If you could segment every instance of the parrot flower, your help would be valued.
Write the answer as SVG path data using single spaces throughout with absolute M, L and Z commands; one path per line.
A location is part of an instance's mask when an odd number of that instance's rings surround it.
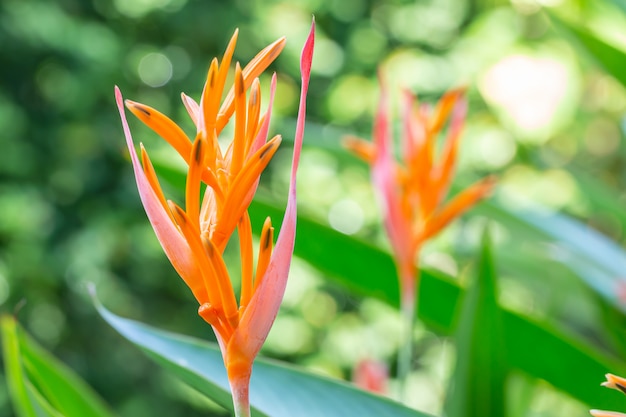
M 381 95 L 373 129 L 373 142 L 351 137 L 345 139 L 344 146 L 370 164 L 372 181 L 382 206 L 384 226 L 390 242 L 398 273 L 401 297 L 401 307 L 407 323 L 407 335 L 411 334 L 419 281 L 414 272 L 420 249 L 424 242 L 438 233 L 449 223 L 491 192 L 495 182 L 493 177 L 484 178 L 458 194 L 448 202 L 444 202 L 453 178 L 461 135 L 467 108 L 467 104 L 462 90 L 451 91 L 444 95 L 434 109 L 424 105 L 416 107 L 416 98 L 408 91 L 404 92 L 402 103 L 402 122 L 401 161 L 396 161 L 394 157 L 387 89 L 381 79 Z M 406 378 L 411 359 L 410 336 L 398 362 L 400 380 Z M 447 133 L 439 157 L 435 157 L 437 141 L 449 118 Z
M 493 177 L 488 177 L 476 183 L 455 196 L 451 201 L 443 203 L 453 178 L 461 133 L 467 106 L 462 90 L 454 90 L 444 95 L 434 110 L 425 105 L 415 108 L 416 98 L 408 91 L 404 93 L 403 101 L 401 162 L 397 162 L 394 158 L 386 87 L 381 85 L 381 97 L 375 121 L 372 143 L 350 136 L 343 142 L 346 147 L 372 166 L 372 181 L 382 204 L 384 223 L 398 269 L 402 296 L 408 300 L 415 298 L 416 280 L 414 273 L 416 258 L 424 241 L 434 236 L 453 220 L 490 193 L 495 183 Z M 435 157 L 436 143 L 448 117 L 450 119 L 447 135 L 438 162 Z
M 601 384 L 603 386 L 614 389 L 626 394 L 626 379 L 612 374 L 606 374 L 606 381 Z M 626 414 L 610 411 L 594 410 L 590 410 L 590 414 L 595 417 L 626 417 Z
M 280 233 L 274 246 L 274 231 L 269 217 L 263 226 L 257 262 L 254 268 L 250 218 L 247 211 L 258 185 L 260 175 L 275 153 L 281 141 L 280 135 L 267 140 L 272 107 L 276 86 L 276 75 L 272 77 L 268 109 L 261 115 L 261 95 L 258 77 L 282 51 L 286 39 L 281 38 L 264 49 L 243 69 L 236 63 L 233 84 L 220 106 L 238 34 L 236 30 L 220 62 L 215 57 L 210 65 L 205 86 L 199 103 L 182 93 L 182 100 L 197 130 L 193 141 L 167 116 L 146 105 L 123 99 L 117 86 L 115 94 L 140 197 L 154 231 L 171 263 L 199 303 L 198 313 L 213 328 L 221 350 L 231 387 L 236 416 L 249 416 L 249 383 L 253 362 L 267 336 L 277 314 L 285 289 L 295 241 L 296 211 L 296 176 L 303 139 L 308 86 L 314 43 L 314 21 L 301 54 L 301 91 L 287 205 Z M 185 209 L 165 198 L 146 150 L 141 145 L 141 163 L 136 152 L 124 111 L 124 102 L 130 111 L 171 145 L 188 164 L 185 194 Z M 222 253 L 236 228 L 239 236 L 241 260 L 241 290 L 238 303 Z M 232 141 L 225 151 L 221 150 L 217 138 L 234 114 L 234 133 Z M 202 182 L 207 185 L 201 199 Z

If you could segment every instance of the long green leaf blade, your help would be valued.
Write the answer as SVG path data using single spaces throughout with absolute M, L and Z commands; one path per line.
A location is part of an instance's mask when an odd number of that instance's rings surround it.
M 564 30 L 587 55 L 592 57 L 600 66 L 623 85 L 626 86 L 626 73 L 624 70 L 624 63 L 626 59 L 626 52 L 615 47 L 603 40 L 587 29 L 575 23 L 563 20 L 558 17 L 554 14 L 550 13 L 552 20 L 556 23 L 558 28 Z
M 0 321 L 2 334 L 3 355 L 9 391 L 16 414 L 21 417 L 33 417 L 37 415 L 30 401 L 25 382 L 20 356 L 19 344 L 17 338 L 17 325 L 14 318 L 9 316 L 3 316 Z
M 618 289 L 626 284 L 623 276 L 626 269 L 626 252 L 620 247 L 602 234 L 564 214 L 554 213 L 544 213 L 537 211 L 513 211 L 493 201 L 483 203 L 478 210 L 491 218 L 499 220 L 515 233 L 533 233 L 535 240 L 553 241 L 558 245 L 545 252 L 546 256 L 560 262 L 585 282 L 591 288 L 618 309 L 626 312 L 626 307 L 620 298 Z
M 502 309 L 507 364 L 537 378 L 542 378 L 557 388 L 586 403 L 598 408 L 615 409 L 621 407 L 619 396 L 610 395 L 597 384 L 605 373 L 610 372 L 626 374 L 626 364 L 599 352 L 555 328 Z M 329 277 L 359 295 L 374 297 L 397 307 L 399 303 L 399 296 L 395 274 L 395 266 L 389 254 L 363 241 L 340 233 L 300 215 L 298 221 L 295 255 L 305 260 Z M 451 334 L 458 301 L 463 291 L 449 277 L 422 269 L 418 317 L 428 326 L 444 334 Z M 530 238 L 544 238 L 552 233 L 534 225 L 516 213 L 490 202 L 483 202 L 474 210 L 504 223 Z M 266 216 L 270 216 L 278 229 L 284 208 L 276 204 L 256 199 L 249 208 L 253 226 L 262 224 Z M 184 184 L 184 176 L 175 169 L 168 169 L 166 174 L 171 184 Z M 581 235 L 577 232 L 572 235 L 561 236 L 557 239 L 574 240 L 584 244 L 587 240 L 575 238 Z M 577 378 L 572 378 L 572 368 L 576 370 Z M 257 235 L 261 230 L 252 228 Z M 549 226 L 550 222 L 546 221 L 542 225 Z M 571 226 L 574 220 L 567 220 Z
M 448 391 L 447 408 L 449 417 L 464 417 L 505 416 L 505 385 L 506 371 L 504 338 L 501 313 L 497 300 L 497 280 L 494 268 L 489 238 L 486 231 L 478 271 L 462 301 L 460 321 L 456 331 L 457 361 L 452 380 L 452 388 Z
M 626 374 L 626 364 L 599 352 L 557 329 L 501 308 L 507 365 L 544 380 L 581 401 L 599 408 L 612 409 L 621 408 L 621 399 L 601 387 L 597 382 L 607 372 Z M 358 294 L 375 297 L 394 306 L 399 306 L 399 295 L 395 278 L 395 267 L 389 254 L 358 239 L 344 235 L 301 215 L 298 220 L 298 225 L 295 254 L 321 270 L 329 277 Z M 430 327 L 444 334 L 451 334 L 458 303 L 464 291 L 450 278 L 427 270 L 420 270 L 421 281 L 418 317 Z M 270 203 L 257 201 L 251 206 L 250 213 L 253 225 L 269 215 L 274 219 L 281 219 L 282 209 Z
M 34 382 L 48 401 L 65 416 L 88 417 L 111 417 L 112 414 L 104 403 L 85 382 L 80 379 L 74 372 L 43 349 L 23 331 L 19 329 L 17 333 L 24 365 L 30 380 Z
M 0 330 L 2 334 L 3 355 L 10 394 L 16 414 L 20 417 L 64 417 L 60 413 L 55 410 L 41 394 L 30 381 L 22 363 L 21 348 L 19 341 L 18 330 L 18 325 L 14 317 L 5 315 L 0 318 Z
M 362 391 L 342 382 L 303 372 L 290 367 L 273 362 L 258 359 L 255 363 L 251 383 L 251 402 L 253 415 L 258 417 L 265 416 L 277 417 L 306 416 L 344 417 L 349 415 L 379 417 L 387 416 L 408 417 L 425 417 L 427 415 L 407 408 L 388 399 Z M 219 348 L 215 345 L 195 339 L 162 331 L 137 322 L 119 317 L 107 310 L 95 300 L 100 315 L 122 335 L 141 349 L 160 365 L 171 372 L 190 385 L 226 408 L 232 409 L 227 378 Z

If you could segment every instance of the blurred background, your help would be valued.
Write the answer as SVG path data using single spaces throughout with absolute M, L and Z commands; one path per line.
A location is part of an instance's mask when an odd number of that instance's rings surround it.
M 617 242 L 622 241 L 626 219 L 621 212 L 626 204 L 623 134 L 626 97 L 620 51 L 626 47 L 626 13 L 620 0 L 343 0 L 255 1 L 163 0 L 5 0 L 0 3 L 0 310 L 15 315 L 39 342 L 83 376 L 122 417 L 138 417 L 159 415 L 224 416 L 228 414 L 156 367 L 98 317 L 86 292 L 86 283 L 95 283 L 101 300 L 114 312 L 163 328 L 212 340 L 211 329 L 196 315 L 196 303 L 163 254 L 140 204 L 113 97 L 113 85 L 119 85 L 125 97 L 158 108 L 190 132 L 194 130 L 180 101 L 180 92 L 199 98 L 211 57 L 220 57 L 235 28 L 241 30 L 234 58 L 246 64 L 259 50 L 282 35 L 289 39 L 284 52 L 271 67 L 279 77 L 273 132 L 292 138 L 299 90 L 299 54 L 313 14 L 317 22 L 316 48 L 308 105 L 307 143 L 299 176 L 301 213 L 342 232 L 386 245 L 366 166 L 338 148 L 341 137 L 349 132 L 369 139 L 378 93 L 378 69 L 397 97 L 401 87 L 410 89 L 426 102 L 434 102 L 446 89 L 467 86 L 470 108 L 458 172 L 460 186 L 491 172 L 500 178 L 498 200 L 511 207 L 539 206 L 571 214 Z M 399 343 L 400 319 L 393 308 L 372 299 L 361 299 L 296 259 L 282 311 L 264 349 L 265 354 L 348 380 L 355 362 L 366 357 L 393 362 Z M 538 255 L 544 248 L 527 244 L 496 224 L 494 230 L 501 281 L 501 302 L 509 308 L 555 323 L 610 351 L 599 325 L 598 297 L 583 282 L 556 262 L 546 263 L 539 275 L 525 259 Z M 440 413 L 454 354 L 450 341 L 419 325 L 416 330 L 418 369 L 409 382 L 417 394 L 410 404 L 426 412 Z M 423 250 L 423 265 L 462 279 L 474 257 L 481 228 L 488 215 L 477 210 L 451 227 Z M 526 416 L 584 416 L 588 407 L 541 383 L 535 384 L 522 413 Z M 265 176 L 259 193 L 284 199 L 291 153 L 288 145 L 278 153 Z M 180 165 L 167 145 L 134 119 L 130 122 L 136 141 L 144 142 L 154 159 Z M 0 378 L 0 417 L 12 416 L 5 381 Z M 181 195 L 171 186 L 167 193 L 176 200 Z M 523 376 L 511 386 L 525 386 Z M 267 92 L 268 74 L 262 80 Z

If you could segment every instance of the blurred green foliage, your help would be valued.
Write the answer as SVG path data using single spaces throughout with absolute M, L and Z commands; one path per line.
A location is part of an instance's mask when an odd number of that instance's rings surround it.
M 394 90 L 406 86 L 428 102 L 449 88 L 464 84 L 469 87 L 470 111 L 459 168 L 460 183 L 491 171 L 500 174 L 503 199 L 516 208 L 536 203 L 572 214 L 615 240 L 623 241 L 626 219 L 617 212 L 626 199 L 623 134 L 624 89 L 571 33 L 554 26 L 547 11 L 583 28 L 623 51 L 626 22 L 619 3 L 566 0 L 377 0 L 224 1 L 192 0 L 4 0 L 0 5 L 0 302 L 3 312 L 12 312 L 43 345 L 84 377 L 121 416 L 176 415 L 226 415 L 187 387 L 163 373 L 103 323 L 86 296 L 85 283 L 95 282 L 105 303 L 116 312 L 163 328 L 211 339 L 211 330 L 197 317 L 194 301 L 163 255 L 140 205 L 113 100 L 113 85 L 118 84 L 128 98 L 151 105 L 190 128 L 178 95 L 181 91 L 198 98 L 211 57 L 220 56 L 235 27 L 241 29 L 235 57 L 245 63 L 262 47 L 285 34 L 289 44 L 273 67 L 279 75 L 274 131 L 289 136 L 297 102 L 299 50 L 314 13 L 319 27 L 309 101 L 307 140 L 335 149 L 342 132 L 368 136 L 377 97 L 377 68 Z M 391 308 L 369 299 L 363 300 L 328 282 L 307 264 L 296 262 L 284 306 L 264 353 L 345 378 L 359 356 L 391 361 L 398 346 L 399 319 Z M 504 240 L 514 251 L 498 252 L 503 305 L 563 326 L 613 353 L 603 329 L 600 308 L 586 286 L 555 264 L 530 274 L 514 262 L 542 249 L 526 247 L 497 226 L 494 231 L 495 248 Z M 340 153 L 319 146 L 304 153 L 299 181 L 302 211 L 349 235 L 353 233 L 385 245 L 365 166 Z M 439 413 L 453 355 L 447 340 L 419 326 L 416 330 L 418 369 L 410 384 L 422 394 L 412 399 L 421 410 Z M 453 226 L 425 250 L 423 264 L 463 277 L 468 258 L 474 258 L 484 217 L 478 215 Z M 584 415 L 585 407 L 540 384 L 539 388 L 519 375 L 512 384 L 518 392 L 531 391 L 521 408 L 534 416 Z M 260 191 L 284 198 L 285 180 L 281 173 L 289 158 L 287 152 L 278 155 Z M 149 130 L 131 121 L 136 140 L 145 142 L 153 155 L 165 155 L 164 146 Z M 11 416 L 4 379 L 0 379 L 0 417 Z

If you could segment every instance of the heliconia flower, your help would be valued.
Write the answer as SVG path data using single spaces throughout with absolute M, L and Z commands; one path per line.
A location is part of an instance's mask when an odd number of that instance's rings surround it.
M 607 380 L 600 385 L 619 391 L 626 395 L 626 379 L 609 373 L 605 375 Z M 610 411 L 594 410 L 590 410 L 590 414 L 595 417 L 626 417 L 626 414 L 617 412 Z
M 138 158 L 125 115 L 121 92 L 115 88 L 116 98 L 141 200 L 158 239 L 173 266 L 188 286 L 199 303 L 198 314 L 212 326 L 220 347 L 230 383 L 237 416 L 249 416 L 249 382 L 253 362 L 267 336 L 277 314 L 285 289 L 295 241 L 296 211 L 296 175 L 303 141 L 307 94 L 314 44 L 314 21 L 302 51 L 300 65 L 302 82 L 287 205 L 280 233 L 274 247 L 273 230 L 269 217 L 265 222 L 261 236 L 256 271 L 253 264 L 253 249 L 250 220 L 247 210 L 256 190 L 260 176 L 279 146 L 280 136 L 267 140 L 271 112 L 276 85 L 276 75 L 272 78 L 268 108 L 261 116 L 261 95 L 258 77 L 280 53 L 285 43 L 284 37 L 265 48 L 243 69 L 236 63 L 234 84 L 220 105 L 237 37 L 235 32 L 220 63 L 213 58 L 199 104 L 183 93 L 182 100 L 197 129 L 193 142 L 171 119 L 146 105 L 126 100 L 126 107 L 141 120 L 175 148 L 188 165 L 185 195 L 185 209 L 165 198 L 147 153 L 141 145 L 141 164 Z M 238 303 L 223 257 L 223 251 L 236 227 L 238 231 L 241 256 L 241 290 Z M 219 134 L 234 114 L 234 139 L 223 153 L 218 142 Z M 200 198 L 202 181 L 206 184 L 204 196 Z
M 490 193 L 495 183 L 494 178 L 488 177 L 474 184 L 458 194 L 448 202 L 444 201 L 452 181 L 459 147 L 459 143 L 467 108 L 467 104 L 462 90 L 455 90 L 445 94 L 434 109 L 424 105 L 416 107 L 416 98 L 408 91 L 404 93 L 402 103 L 402 137 L 399 162 L 394 156 L 387 88 L 381 79 L 381 95 L 374 125 L 372 142 L 350 137 L 345 140 L 344 145 L 371 165 L 372 181 L 382 207 L 384 224 L 391 246 L 398 273 L 401 299 L 400 304 L 405 323 L 405 340 L 398 357 L 398 378 L 400 382 L 400 397 L 404 396 L 404 387 L 412 362 L 412 330 L 416 307 L 419 276 L 414 273 L 421 246 L 425 241 L 434 236 L 453 220 Z M 436 158 L 437 140 L 444 128 L 448 119 L 447 133 L 439 157 Z
M 490 193 L 495 183 L 494 177 L 488 177 L 472 185 L 446 203 L 445 199 L 454 175 L 460 139 L 467 108 L 467 103 L 462 90 L 454 90 L 445 94 L 434 109 L 424 105 L 416 107 L 416 98 L 408 91 L 404 93 L 402 105 L 402 138 L 400 152 L 401 160 L 397 162 L 394 156 L 387 91 L 381 79 L 381 96 L 373 130 L 373 143 L 349 136 L 344 142 L 345 146 L 372 166 L 372 180 L 382 205 L 385 229 L 390 241 L 398 269 L 402 296 L 406 303 L 413 304 L 416 288 L 416 278 L 414 272 L 416 258 L 423 243 L 434 236 L 453 220 Z M 448 119 L 447 135 L 438 159 L 436 157 L 437 141 Z

